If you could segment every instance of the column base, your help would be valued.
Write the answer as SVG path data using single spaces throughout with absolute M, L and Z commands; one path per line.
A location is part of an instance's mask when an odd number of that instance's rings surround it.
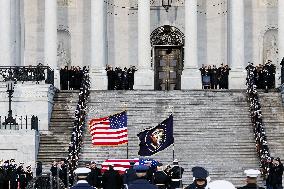
M 281 86 L 281 69 L 276 69 L 275 80 L 275 88 L 277 88 Z
M 140 70 L 139 69 L 136 73 L 135 71 L 134 80 L 134 89 L 137 90 L 154 90 L 154 71 L 149 69 L 144 69 Z
M 54 69 L 54 86 L 56 89 L 60 89 L 60 70 L 58 69 Z
M 181 88 L 182 90 L 195 89 L 202 89 L 201 73 L 200 72 L 197 68 L 193 68 L 195 69 L 186 69 L 182 72 L 181 81 Z
M 91 69 L 90 72 L 90 82 L 91 90 L 107 90 L 108 80 L 106 72 L 104 69 L 100 70 L 95 69 Z
M 247 72 L 245 70 L 241 69 L 232 69 L 229 73 L 229 89 L 245 89 L 247 88 L 246 83 Z

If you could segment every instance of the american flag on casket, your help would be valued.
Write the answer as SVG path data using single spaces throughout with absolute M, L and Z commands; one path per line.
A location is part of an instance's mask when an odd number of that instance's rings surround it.
M 147 165 L 147 164 L 155 167 L 156 166 L 157 166 L 158 161 L 157 161 L 153 159 L 136 158 L 134 159 L 109 159 L 105 160 L 102 164 L 102 172 L 104 172 L 109 169 L 109 165 L 113 165 L 115 170 L 119 171 L 120 174 L 124 174 L 126 169 L 128 169 L 130 166 L 130 162 L 135 162 L 135 165 Z

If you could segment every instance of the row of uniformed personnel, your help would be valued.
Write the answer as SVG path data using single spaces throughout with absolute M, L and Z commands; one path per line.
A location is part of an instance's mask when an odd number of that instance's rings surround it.
M 15 163 L 15 159 L 10 159 L 12 160 L 6 160 L 2 164 L 0 160 L 0 189 L 25 189 L 29 181 L 32 180 L 33 176 L 33 174 L 31 170 L 31 166 L 30 165 L 25 168 L 27 169 L 24 169 L 23 163 L 20 163 L 20 165 L 18 165 Z
M 193 167 L 192 170 L 194 179 L 193 183 L 184 188 L 187 189 L 236 189 L 230 182 L 224 181 L 215 181 L 208 183 L 209 174 L 207 170 L 202 167 Z M 150 184 L 146 177 L 149 167 L 144 165 L 138 165 L 134 167 L 136 175 L 136 179 L 127 185 L 126 186 L 127 189 L 155 189 L 162 188 L 158 185 Z M 78 181 L 76 185 L 70 189 L 95 189 L 89 185 L 87 181 L 86 182 L 87 176 L 91 170 L 87 168 L 78 168 L 75 172 Z M 246 180 L 247 184 L 242 187 L 237 188 L 239 189 L 264 189 L 264 188 L 257 186 L 257 178 L 260 173 L 261 172 L 257 170 L 250 169 L 245 171 L 247 178 Z

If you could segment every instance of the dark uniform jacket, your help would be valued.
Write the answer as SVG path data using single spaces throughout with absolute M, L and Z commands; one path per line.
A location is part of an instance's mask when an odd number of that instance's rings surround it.
M 124 175 L 123 179 L 123 183 L 125 184 L 129 184 L 135 180 L 137 179 L 137 177 L 136 172 L 133 168 L 132 166 L 131 168 L 127 169 Z
M 134 181 L 128 186 L 128 189 L 158 189 L 157 186 L 151 184 L 145 179 L 138 179 Z
M 102 181 L 103 189 L 120 189 L 122 186 L 122 179 L 119 174 L 118 171 L 116 171 L 112 169 L 110 170 L 105 171 L 105 172 L 102 177 Z
M 282 185 L 282 179 L 283 171 L 284 167 L 283 169 L 283 165 L 282 163 L 278 166 L 271 166 L 269 172 L 268 178 L 267 179 L 267 183 L 272 186 L 276 186 L 278 184 Z
M 165 187 L 168 187 L 170 183 L 170 177 L 163 171 L 158 171 L 154 173 L 153 178 L 153 184 L 164 184 Z
M 95 188 L 91 186 L 87 183 L 79 183 L 74 186 L 69 189 L 93 189 Z
M 238 189 L 265 189 L 262 187 L 260 187 L 255 184 L 248 184 L 245 186 L 237 188 Z
M 95 169 L 93 168 L 91 168 L 91 172 L 88 174 L 87 179 L 88 183 L 92 186 L 99 187 L 100 185 L 101 170 L 100 169 L 96 167 Z
M 196 183 L 193 183 L 191 184 L 184 189 L 205 189 L 205 187 L 201 188 L 199 188 L 194 184 Z

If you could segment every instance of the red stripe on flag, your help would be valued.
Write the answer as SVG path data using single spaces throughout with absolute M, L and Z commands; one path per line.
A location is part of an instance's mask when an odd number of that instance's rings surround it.
M 106 142 L 108 141 L 104 142 L 94 142 L 96 141 L 92 142 L 93 145 L 102 146 L 112 146 L 124 144 L 128 142 L 128 140 L 122 140 L 124 141 L 114 142 Z
M 108 119 L 108 117 L 105 117 L 101 118 L 95 118 L 89 121 L 91 122 L 89 123 L 98 122 L 104 121 Z
M 109 135 L 116 134 L 127 133 L 127 129 L 124 129 L 124 130 L 112 132 L 106 132 L 96 131 L 95 130 L 94 135 L 97 134 L 105 134 Z
M 95 134 L 92 138 L 93 140 L 98 139 L 107 139 L 105 138 L 110 139 L 119 139 L 124 138 L 128 136 L 129 135 L 125 134 L 124 135 L 113 137 L 109 136 L 111 137 L 96 137 L 96 136 Z
M 97 127 L 93 126 L 93 128 L 92 126 L 90 130 L 92 131 L 97 130 L 101 130 L 105 129 L 106 130 L 110 129 L 109 126 L 105 127 Z
M 103 162 L 102 166 L 102 170 L 103 174 L 107 169 L 108 171 L 109 165 L 113 165 L 114 166 L 114 170 L 120 171 L 119 172 L 120 174 L 124 174 L 126 169 L 128 169 L 130 166 L 130 162 L 135 162 L 137 164 L 139 161 L 139 159 L 108 159 L 104 162 Z

